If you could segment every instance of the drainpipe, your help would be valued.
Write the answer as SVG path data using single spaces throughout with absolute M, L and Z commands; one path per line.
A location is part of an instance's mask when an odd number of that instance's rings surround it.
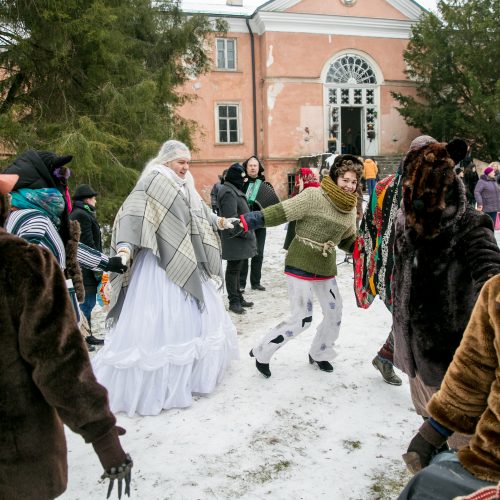
M 254 35 L 250 25 L 249 18 L 246 18 L 246 24 L 250 35 L 251 49 L 252 76 L 252 82 L 253 104 L 253 124 L 254 146 L 254 155 L 257 156 L 257 110 L 256 79 L 255 58 Z

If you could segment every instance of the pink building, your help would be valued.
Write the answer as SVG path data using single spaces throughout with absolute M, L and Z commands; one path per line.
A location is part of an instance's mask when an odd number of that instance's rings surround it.
M 350 152 L 364 156 L 391 155 L 405 152 L 417 132 L 406 125 L 396 108 L 397 104 L 391 96 L 392 91 L 414 92 L 414 84 L 406 78 L 403 52 L 408 42 L 412 25 L 424 10 L 413 0 L 271 0 L 256 8 L 238 0 L 183 0 L 183 10 L 188 13 L 201 12 L 225 19 L 229 27 L 226 35 L 213 39 L 213 70 L 198 79 L 193 79 L 184 90 L 198 98 L 181 109 L 182 116 L 196 121 L 200 127 L 194 141 L 198 150 L 193 156 L 192 169 L 199 190 L 207 195 L 220 172 L 234 161 L 243 161 L 255 152 L 264 162 L 267 177 L 284 197 L 287 192 L 287 174 L 294 171 L 297 157 L 331 151 Z

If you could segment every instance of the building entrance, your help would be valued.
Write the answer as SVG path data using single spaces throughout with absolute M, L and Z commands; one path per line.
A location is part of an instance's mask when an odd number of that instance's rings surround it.
M 341 154 L 345 154 L 362 155 L 361 146 L 361 134 L 362 130 L 361 123 L 361 108 L 349 107 L 341 107 L 341 121 L 342 125 L 341 138 L 341 148 L 340 150 Z

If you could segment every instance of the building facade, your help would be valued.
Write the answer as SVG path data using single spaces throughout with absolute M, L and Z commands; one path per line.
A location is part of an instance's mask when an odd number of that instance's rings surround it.
M 415 85 L 406 78 L 403 55 L 412 27 L 424 10 L 412 0 L 272 0 L 251 11 L 238 0 L 199 2 L 184 0 L 183 9 L 188 13 L 203 12 L 228 21 L 228 32 L 213 39 L 213 67 L 210 72 L 189 82 L 184 90 L 197 97 L 180 110 L 181 116 L 196 121 L 200 127 L 194 139 L 196 148 L 191 168 L 199 190 L 206 195 L 222 170 L 235 161 L 242 161 L 256 153 L 265 165 L 267 177 L 284 197 L 287 192 L 287 174 L 294 171 L 298 157 L 330 151 L 347 152 L 363 156 L 403 154 L 418 131 L 408 127 L 398 112 L 391 91 L 415 94 Z

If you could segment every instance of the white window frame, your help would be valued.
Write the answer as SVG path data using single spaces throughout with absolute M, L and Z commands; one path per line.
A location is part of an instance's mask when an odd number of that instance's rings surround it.
M 237 42 L 236 38 L 215 38 L 215 65 L 217 70 L 226 71 L 237 71 Z M 228 68 L 228 53 L 227 42 L 230 41 L 234 44 L 234 68 Z M 223 66 L 219 66 L 219 42 L 223 42 L 224 46 L 224 62 Z
M 214 115 L 215 119 L 215 131 L 216 135 L 215 139 L 215 143 L 219 145 L 229 145 L 242 144 L 243 142 L 241 112 L 241 102 L 216 102 L 215 105 Z M 236 109 L 236 117 L 220 117 L 219 113 L 222 106 L 234 106 Z M 237 136 L 237 141 L 230 141 L 229 139 L 230 137 L 229 120 L 236 118 L 237 130 L 236 128 Z M 226 132 L 228 133 L 227 137 L 228 141 L 220 141 L 220 129 L 219 127 L 220 119 L 225 119 L 227 126 Z

